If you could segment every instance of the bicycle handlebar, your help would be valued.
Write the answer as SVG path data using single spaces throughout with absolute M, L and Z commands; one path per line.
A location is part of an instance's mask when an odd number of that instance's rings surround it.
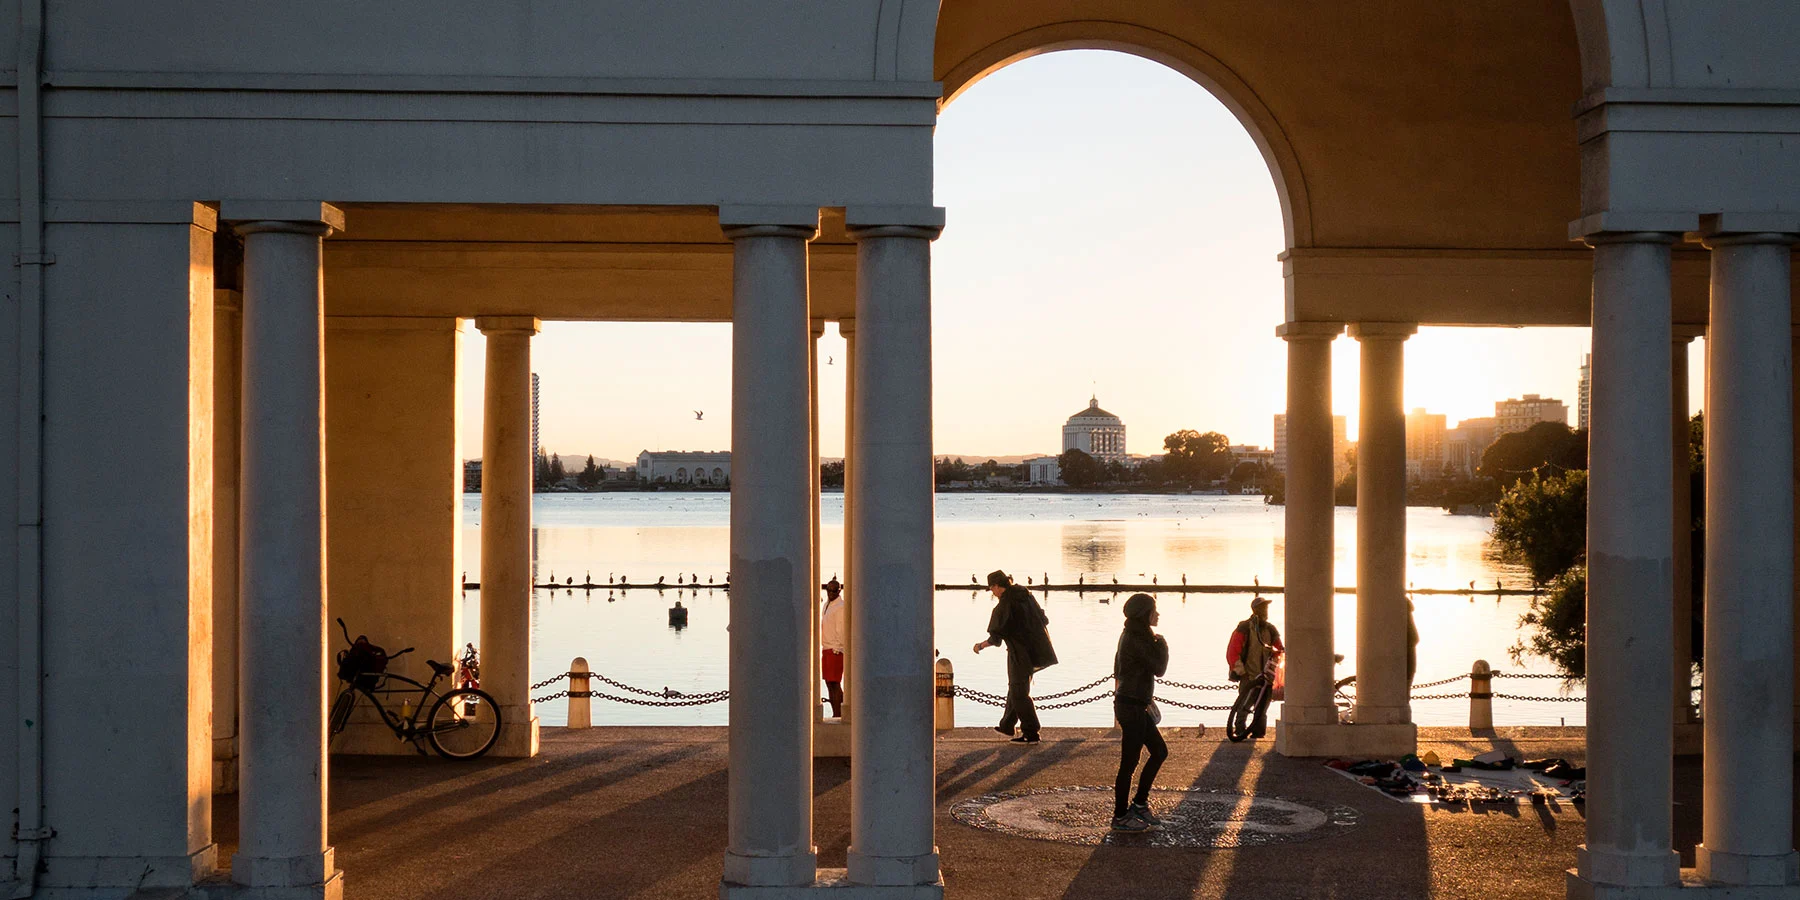
M 408 647 L 393 654 L 389 654 L 388 659 L 391 660 L 399 657 L 414 651 L 415 647 Z

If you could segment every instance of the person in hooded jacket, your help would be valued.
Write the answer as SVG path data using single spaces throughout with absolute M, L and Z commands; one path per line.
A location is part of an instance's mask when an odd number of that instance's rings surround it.
M 1154 708 L 1155 680 L 1166 672 L 1170 654 L 1165 638 L 1152 630 L 1160 619 L 1153 596 L 1141 593 L 1132 595 L 1123 606 L 1125 621 L 1114 659 L 1115 717 L 1122 730 L 1121 760 L 1115 782 L 1115 804 L 1112 828 L 1117 831 L 1141 832 L 1161 823 L 1148 808 L 1148 796 L 1158 772 L 1169 751 L 1157 728 L 1158 714 Z M 1134 797 L 1131 793 L 1132 777 L 1144 748 L 1149 750 Z
M 1036 671 L 1056 662 L 1047 637 L 1047 616 L 1029 591 L 1016 585 L 1004 571 L 996 570 L 988 575 L 987 584 L 996 601 L 987 629 L 988 637 L 972 647 L 977 654 L 987 647 L 1005 646 L 1007 651 L 1008 690 L 1003 715 L 995 730 L 1019 743 L 1035 743 L 1040 741 L 1040 722 L 1029 694 L 1032 677 Z M 1015 724 L 1022 729 L 1022 733 L 1013 738 Z

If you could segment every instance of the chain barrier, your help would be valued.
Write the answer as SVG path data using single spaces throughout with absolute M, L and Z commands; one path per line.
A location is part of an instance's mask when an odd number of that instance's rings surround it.
M 573 673 L 563 673 L 534 684 L 530 686 L 528 690 L 537 690 L 550 685 L 554 683 L 571 677 Z
M 1583 696 L 1559 696 L 1537 695 L 1520 695 L 1501 693 L 1492 693 L 1493 698 L 1500 699 L 1527 701 L 1560 702 L 1585 702 L 1587 698 Z
M 1416 684 L 1412 686 L 1412 690 L 1418 690 L 1441 686 L 1462 680 L 1471 678 L 1473 673 L 1465 673 L 1436 681 L 1420 684 Z

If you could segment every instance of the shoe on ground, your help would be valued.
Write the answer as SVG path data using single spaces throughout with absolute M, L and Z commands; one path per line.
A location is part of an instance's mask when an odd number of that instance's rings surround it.
M 1130 833 L 1141 833 L 1147 831 L 1151 827 L 1149 823 L 1128 810 L 1125 814 L 1113 818 L 1111 822 L 1111 830 L 1115 832 Z
M 1011 737 L 1015 734 L 1014 730 L 1005 728 L 996 725 L 993 730 L 1004 736 Z
M 1017 743 L 1038 743 L 1042 739 L 1038 736 L 1028 736 L 1023 735 L 1012 738 L 1010 742 Z
M 1148 825 L 1154 827 L 1162 825 L 1162 820 L 1149 810 L 1146 804 L 1132 803 L 1127 811 L 1127 815 L 1135 815 Z

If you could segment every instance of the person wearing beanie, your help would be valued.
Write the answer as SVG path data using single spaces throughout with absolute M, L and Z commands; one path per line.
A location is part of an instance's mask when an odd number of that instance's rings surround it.
M 1028 590 L 1015 584 L 1004 571 L 996 570 L 988 575 L 987 585 L 996 600 L 987 629 L 988 637 L 972 647 L 978 655 L 984 648 L 1005 645 L 1007 652 L 1008 690 L 1003 715 L 995 730 L 1010 737 L 1017 743 L 1035 743 L 1040 741 L 1040 723 L 1029 693 L 1032 675 L 1057 661 L 1047 633 L 1047 617 L 1037 601 Z M 1015 724 L 1021 728 L 1022 733 L 1013 738 Z
M 1268 620 L 1269 599 L 1257 595 L 1251 602 L 1252 616 L 1237 625 L 1229 642 L 1226 655 L 1230 670 L 1230 679 L 1240 683 L 1240 696 L 1270 667 L 1277 663 L 1285 650 L 1278 628 Z M 1265 689 L 1255 711 L 1250 731 L 1251 738 L 1262 738 L 1266 732 L 1266 712 L 1275 692 Z
M 1114 831 L 1142 832 L 1161 823 L 1148 807 L 1148 797 L 1155 778 L 1169 751 L 1156 726 L 1161 716 L 1154 703 L 1155 680 L 1166 672 L 1170 654 L 1165 638 L 1152 630 L 1159 620 L 1154 597 L 1140 593 L 1132 595 L 1123 606 L 1125 621 L 1116 651 L 1113 670 L 1115 717 L 1122 730 L 1121 758 L 1115 782 Z M 1135 796 L 1131 794 L 1132 777 L 1143 749 L 1150 750 L 1142 771 Z

